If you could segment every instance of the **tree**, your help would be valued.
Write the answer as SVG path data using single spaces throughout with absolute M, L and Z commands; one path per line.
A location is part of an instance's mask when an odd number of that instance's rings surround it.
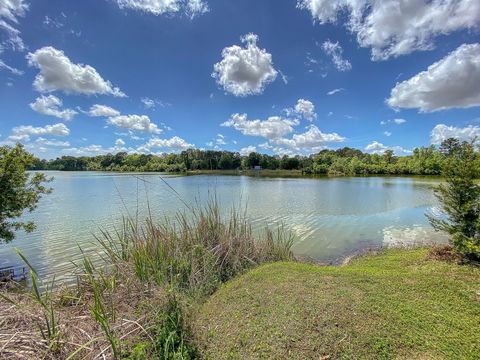
M 442 148 L 448 148 L 447 156 L 444 163 L 443 172 L 446 182 L 445 184 L 441 184 L 435 189 L 435 194 L 442 206 L 442 209 L 445 216 L 439 218 L 427 215 L 431 224 L 435 230 L 445 232 L 450 235 L 452 244 L 457 252 L 469 258 L 480 259 L 480 186 L 476 184 L 475 179 L 479 176 L 475 161 L 477 156 L 473 143 L 464 142 L 451 147 L 452 141 L 448 143 L 442 144 Z
M 219 164 L 220 169 L 225 170 L 232 169 L 233 165 L 232 157 L 229 153 L 225 152 L 221 157 L 218 166 Z
M 440 152 L 445 155 L 449 156 L 453 155 L 456 151 L 458 151 L 461 145 L 460 141 L 458 139 L 454 138 L 448 138 L 442 142 L 439 148 Z
M 247 168 L 253 168 L 260 165 L 261 157 L 260 153 L 252 152 L 247 156 Z
M 36 173 L 32 175 L 25 170 L 34 163 L 34 159 L 33 155 L 25 151 L 22 145 L 18 144 L 15 147 L 5 146 L 0 147 L 0 244 L 2 241 L 9 242 L 15 238 L 15 231 L 22 229 L 28 232 L 34 231 L 35 225 L 33 222 L 25 222 L 17 219 L 22 215 L 25 210 L 32 212 L 37 206 L 39 200 L 43 194 L 47 194 L 51 192 L 50 188 L 45 187 L 44 183 L 51 181 L 53 179 L 47 179 L 44 174 Z
M 394 156 L 394 151 L 390 149 L 389 149 L 385 151 L 383 155 L 384 158 L 386 163 L 389 164 L 391 164 L 393 162 Z

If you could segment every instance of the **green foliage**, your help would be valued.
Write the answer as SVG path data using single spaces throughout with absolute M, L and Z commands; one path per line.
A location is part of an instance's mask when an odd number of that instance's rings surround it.
M 261 154 L 255 152 L 242 156 L 236 152 L 189 149 L 178 154 L 166 154 L 159 156 L 152 155 L 119 153 L 115 155 L 110 154 L 91 157 L 83 157 L 75 158 L 66 156 L 48 162 L 37 160 L 34 165 L 36 169 L 46 169 L 71 171 L 82 170 L 168 172 L 177 172 L 211 170 L 248 170 L 258 166 L 268 170 L 296 170 L 306 174 L 326 174 L 336 176 L 375 175 L 440 175 L 448 149 L 441 148 L 437 149 L 434 145 L 415 149 L 411 156 L 395 156 L 393 150 L 388 150 L 383 154 L 370 154 L 347 147 L 335 150 L 323 150 L 316 154 L 308 156 L 284 156 Z M 479 158 L 475 156 L 475 165 L 479 167 Z M 459 140 L 449 139 L 450 146 Z
M 187 320 L 192 303 L 201 302 L 215 291 L 224 282 L 262 263 L 294 259 L 290 248 L 294 245 L 292 237 L 281 227 L 276 231 L 266 230 L 262 237 L 256 239 L 245 216 L 234 210 L 226 217 L 222 217 L 217 201 L 213 200 L 203 208 L 178 213 L 175 222 L 166 221 L 157 225 L 150 217 L 143 226 L 133 219 L 125 218 L 122 229 L 114 232 L 103 231 L 97 239 L 104 251 L 105 267 L 98 267 L 85 255 L 81 267 L 83 281 L 87 284 L 92 300 L 90 307 L 91 314 L 102 330 L 111 348 L 111 355 L 115 358 L 126 356 L 131 359 L 172 359 L 185 360 L 198 358 Z M 115 326 L 115 308 L 114 301 L 117 285 L 117 279 L 127 279 L 126 283 L 137 281 L 145 290 L 159 289 L 167 296 L 163 306 L 157 306 L 148 312 L 149 324 L 146 331 L 149 341 L 145 342 L 143 338 L 130 348 L 121 340 Z
M 36 173 L 32 175 L 28 174 L 26 170 L 30 167 L 34 165 L 34 157 L 30 153 L 26 152 L 22 146 L 18 144 L 14 147 L 4 146 L 0 147 L 0 242 L 4 241 L 8 242 L 14 239 L 16 230 L 22 229 L 28 232 L 34 231 L 35 226 L 33 222 L 24 222 L 16 219 L 22 216 L 24 210 L 31 212 L 35 209 L 39 200 L 43 194 L 47 194 L 51 192 L 50 188 L 45 187 L 44 183 L 51 181 L 51 179 L 47 179 L 44 174 Z
M 218 203 L 213 200 L 201 210 L 192 209 L 190 214 L 177 213 L 175 224 L 168 221 L 157 225 L 150 218 L 143 227 L 132 219 L 125 219 L 123 229 L 112 234 L 104 231 L 97 239 L 107 254 L 110 262 L 120 268 L 126 263 L 132 264 L 135 274 L 141 281 L 162 286 L 167 286 L 192 296 L 202 296 L 211 294 L 220 284 L 256 265 L 267 262 L 293 259 L 292 251 L 293 237 L 281 227 L 274 231 L 267 229 L 259 240 L 254 237 L 249 222 L 239 211 L 233 210 L 227 220 L 223 218 Z
M 473 143 L 448 141 L 443 143 L 441 149 L 446 155 L 443 168 L 443 174 L 447 183 L 438 186 L 435 193 L 442 206 L 442 209 L 447 218 L 437 218 L 432 216 L 428 216 L 431 224 L 436 230 L 448 233 L 451 237 L 452 244 L 459 253 L 467 257 L 475 259 L 480 259 L 480 187 L 475 181 L 479 174 L 475 161 L 477 157 Z
M 45 284 L 39 279 L 38 274 L 32 266 L 20 251 L 16 250 L 17 253 L 29 268 L 29 274 L 31 282 L 31 295 L 35 302 L 42 307 L 44 323 L 38 322 L 38 326 L 42 335 L 42 337 L 48 344 L 50 350 L 56 352 L 60 346 L 61 333 L 52 297 L 54 287 L 55 277 L 50 284 Z
M 149 352 L 157 355 L 159 359 L 172 360 L 187 360 L 199 358 L 196 348 L 186 336 L 189 332 L 186 326 L 182 309 L 177 298 L 172 294 L 169 298 L 164 310 L 159 316 L 157 320 L 157 324 L 153 331 L 154 342 L 149 345 L 153 348 Z
M 129 360 L 148 360 L 149 358 L 148 352 L 149 344 L 148 342 L 143 342 L 135 345 L 130 352 L 129 356 L 124 357 Z

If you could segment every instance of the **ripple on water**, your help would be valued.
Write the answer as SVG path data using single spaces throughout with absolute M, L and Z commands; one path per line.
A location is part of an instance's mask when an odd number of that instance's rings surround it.
M 140 220 L 148 217 L 147 202 L 156 219 L 171 218 L 177 210 L 185 210 L 184 201 L 194 205 L 204 204 L 213 197 L 217 197 L 224 212 L 234 206 L 238 209 L 246 208 L 254 231 L 262 231 L 266 226 L 274 228 L 283 224 L 295 237 L 294 253 L 320 260 L 335 259 L 368 247 L 394 243 L 403 239 L 435 238 L 424 215 L 428 211 L 438 213 L 432 187 L 435 182 L 410 178 L 352 178 L 330 179 L 265 179 L 261 178 L 217 176 L 163 177 L 179 194 L 175 194 L 156 174 L 143 174 L 135 175 L 147 179 L 145 183 L 128 174 L 96 173 L 54 173 L 54 192 L 40 201 L 38 209 L 25 218 L 37 222 L 38 229 L 31 234 L 19 233 L 17 239 L 11 244 L 0 246 L 0 267 L 16 265 L 20 263 L 13 250 L 14 246 L 22 250 L 41 275 L 63 274 L 64 279 L 75 268 L 71 263 L 81 259 L 80 245 L 87 254 L 98 256 L 100 249 L 93 241 L 100 228 L 111 229 L 121 224 L 122 214 L 137 215 Z

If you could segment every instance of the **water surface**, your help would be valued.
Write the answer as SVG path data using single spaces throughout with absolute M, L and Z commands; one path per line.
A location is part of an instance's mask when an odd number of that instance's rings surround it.
M 438 211 L 432 188 L 439 180 L 401 177 L 329 178 L 272 178 L 237 176 L 161 176 L 189 204 L 203 204 L 215 194 L 223 210 L 240 205 L 248 207 L 248 213 L 255 230 L 284 224 L 295 236 L 294 253 L 321 261 L 329 261 L 342 258 L 363 249 L 400 243 L 445 241 L 445 237 L 433 232 L 424 214 Z M 19 265 L 19 261 L 12 248 L 18 247 L 42 276 L 56 274 L 57 278 L 70 274 L 73 267 L 72 263 L 80 258 L 79 245 L 86 251 L 95 253 L 98 249 L 93 240 L 93 234 L 98 234 L 100 228 L 110 228 L 119 223 L 126 212 L 144 219 L 147 215 L 147 198 L 155 218 L 170 217 L 178 210 L 185 210 L 185 206 L 179 198 L 158 174 L 128 174 L 89 172 L 49 172 L 55 179 L 52 185 L 54 192 L 40 200 L 38 209 L 26 218 L 36 221 L 37 228 L 31 235 L 20 232 L 11 244 L 0 245 L 0 267 Z

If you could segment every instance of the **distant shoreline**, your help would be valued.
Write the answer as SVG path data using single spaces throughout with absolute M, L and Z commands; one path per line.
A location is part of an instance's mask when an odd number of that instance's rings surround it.
M 257 170 L 193 170 L 182 172 L 141 171 L 95 170 L 39 170 L 35 169 L 29 171 L 49 173 L 53 172 L 68 173 L 104 173 L 108 174 L 112 173 L 123 174 L 131 174 L 154 175 L 159 174 L 179 176 L 197 176 L 201 175 L 214 176 L 238 176 L 284 178 L 326 179 L 341 178 L 411 178 L 434 179 L 442 179 L 442 176 L 438 175 L 426 175 L 404 174 L 358 174 L 354 175 L 330 174 L 314 174 L 303 172 L 300 170 L 271 170 L 267 169 Z

